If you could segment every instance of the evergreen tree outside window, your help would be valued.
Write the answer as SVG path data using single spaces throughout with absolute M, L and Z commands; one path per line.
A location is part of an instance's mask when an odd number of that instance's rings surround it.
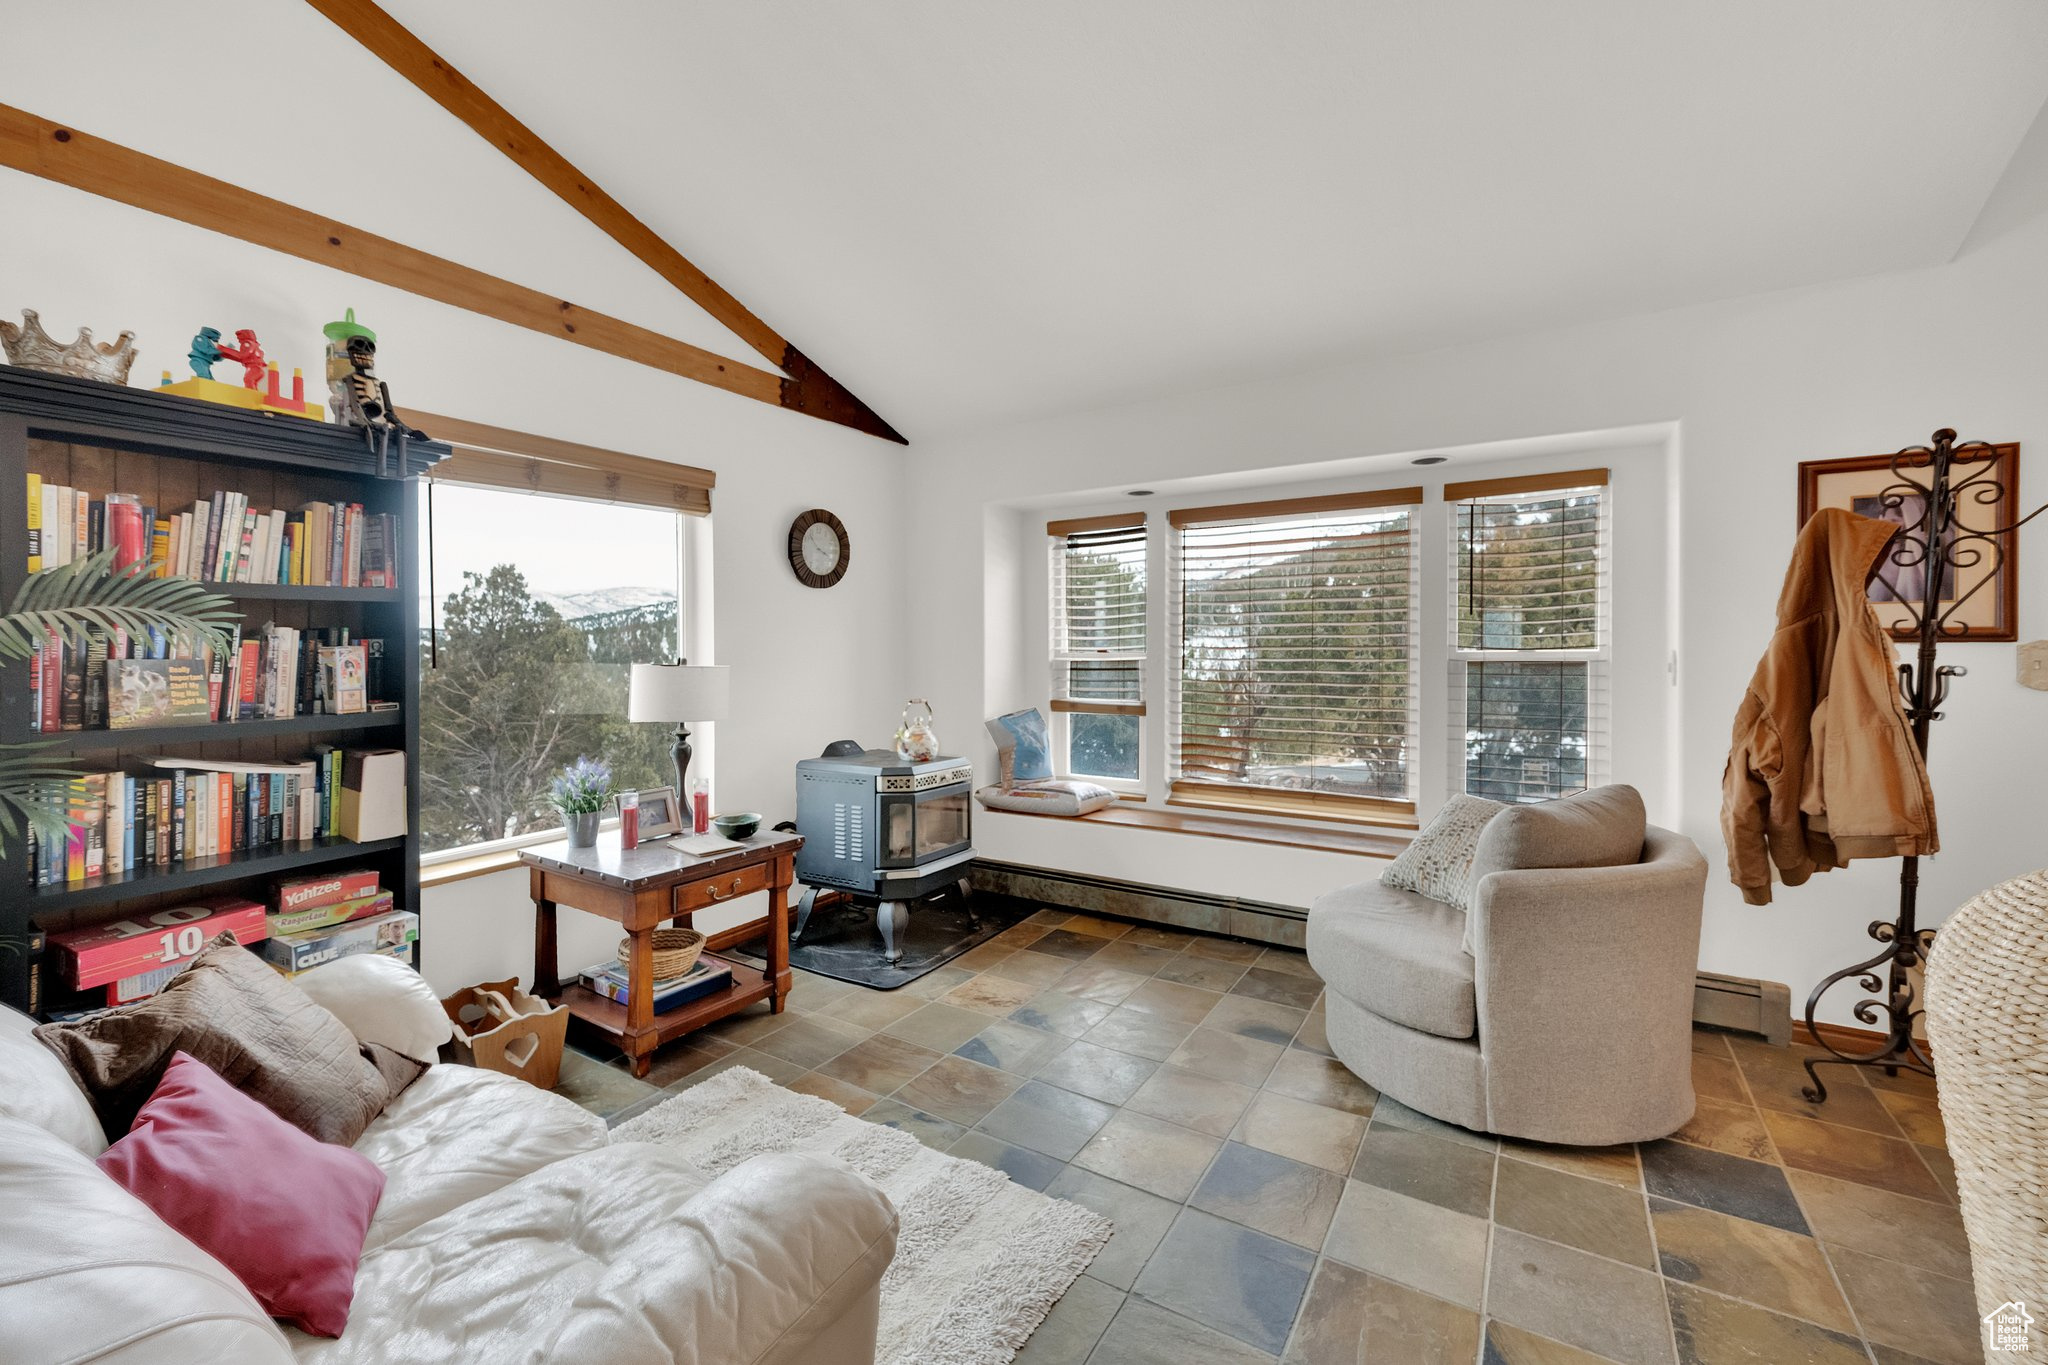
M 1449 697 L 1451 789 L 1504 802 L 1540 801 L 1599 785 L 1606 780 L 1610 719 L 1608 691 L 1611 525 L 1606 470 L 1584 470 L 1561 474 L 1448 485 L 1452 538 Z
M 1055 752 L 1065 751 L 1062 773 L 1136 786 L 1142 777 L 1143 676 L 1147 646 L 1146 522 L 1143 513 L 1049 522 L 1052 702 Z
M 1178 634 L 1169 725 L 1175 763 L 1171 798 L 1178 803 L 1398 822 L 1412 818 L 1418 777 L 1418 554 L 1414 520 L 1423 490 L 1410 488 L 1331 498 L 1301 499 L 1174 511 L 1172 614 Z
M 580 757 L 603 759 L 623 789 L 673 784 L 669 728 L 626 721 L 629 666 L 678 657 L 682 530 L 677 512 L 436 482 L 432 540 L 422 539 L 422 564 L 431 553 L 436 601 L 422 620 L 438 620 L 438 668 L 422 639 L 421 824 L 423 850 L 430 853 L 556 831 L 561 823 L 545 798 L 552 777 Z

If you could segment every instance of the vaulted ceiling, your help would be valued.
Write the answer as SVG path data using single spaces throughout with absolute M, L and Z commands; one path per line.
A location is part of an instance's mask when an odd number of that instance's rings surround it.
M 1784 0 L 1360 3 L 1356 0 L 1045 0 L 1025 5 L 757 0 L 744 4 L 530 0 L 386 0 L 386 8 L 912 439 L 1245 377 L 1950 260 L 1962 245 L 2048 95 L 2048 7 L 2035 0 Z M 175 6 L 52 6 L 5 0 L 12 103 L 319 212 L 735 356 L 745 347 L 306 5 L 270 3 L 201 25 Z

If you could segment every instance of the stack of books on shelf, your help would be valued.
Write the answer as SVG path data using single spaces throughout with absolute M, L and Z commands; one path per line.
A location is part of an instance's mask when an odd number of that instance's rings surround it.
M 381 889 L 376 871 L 363 869 L 289 880 L 276 885 L 259 952 L 272 967 L 288 978 L 341 958 L 366 953 L 383 953 L 410 964 L 418 933 L 418 914 L 395 908 L 392 893 Z
M 293 511 L 255 508 L 244 493 L 218 491 L 181 512 L 144 505 L 134 494 L 110 493 L 99 499 L 87 491 L 45 483 L 38 474 L 28 474 L 28 567 L 31 572 L 62 566 L 113 546 L 117 572 L 138 565 L 147 577 L 184 577 L 205 582 L 387 588 L 398 587 L 398 519 L 390 514 L 367 513 L 362 503 L 310 502 Z
M 143 634 L 94 627 L 69 638 L 52 627 L 34 647 L 29 677 L 30 729 L 42 733 L 266 720 L 313 714 L 354 714 L 376 709 L 371 700 L 383 688 L 383 640 L 354 638 L 344 626 L 300 630 L 268 623 L 245 636 L 237 625 L 221 647 L 153 627 Z
M 343 752 L 331 746 L 319 746 L 313 756 L 299 763 L 269 764 L 161 757 L 145 771 L 89 773 L 77 785 L 68 837 L 61 848 L 29 835 L 30 886 L 56 886 L 270 847 L 301 845 L 339 833 Z
M 653 1011 L 658 1014 L 671 1011 L 689 1002 L 728 988 L 732 983 L 732 971 L 729 964 L 713 955 L 704 952 L 685 975 L 653 982 Z M 579 973 L 579 981 L 590 990 L 620 1005 L 628 1004 L 628 977 L 626 969 L 615 962 L 597 964 Z

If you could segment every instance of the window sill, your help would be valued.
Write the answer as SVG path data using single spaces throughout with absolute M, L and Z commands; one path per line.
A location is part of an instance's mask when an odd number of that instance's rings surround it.
M 506 848 L 422 866 L 420 880 L 422 890 L 516 868 L 520 865 L 521 850 L 517 848 Z
M 1314 824 L 1260 820 L 1231 815 L 1173 811 L 1121 801 L 1110 807 L 1074 818 L 1034 812 L 1004 811 L 985 808 L 980 815 L 1107 825 L 1318 851 L 1392 859 L 1406 849 L 1413 838 L 1413 829 L 1348 827 L 1322 821 Z

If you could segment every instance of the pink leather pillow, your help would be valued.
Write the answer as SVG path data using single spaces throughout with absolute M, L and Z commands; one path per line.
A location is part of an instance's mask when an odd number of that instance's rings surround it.
M 381 1169 L 346 1147 L 318 1141 L 238 1090 L 188 1053 L 177 1052 L 129 1131 L 96 1160 L 108 1175 L 237 1276 L 266 1311 L 318 1336 L 339 1337 L 346 1325 L 364 1239 L 386 1182 Z

